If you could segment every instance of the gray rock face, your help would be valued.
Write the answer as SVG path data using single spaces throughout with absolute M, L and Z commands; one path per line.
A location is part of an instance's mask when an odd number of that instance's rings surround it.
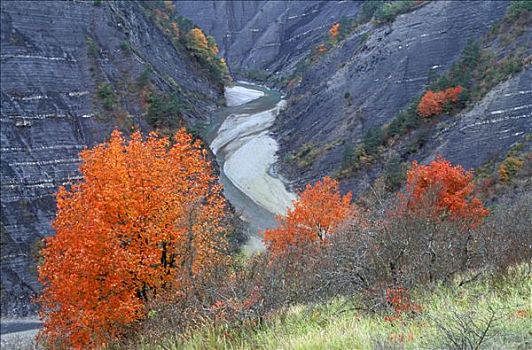
M 514 143 L 519 142 L 528 134 L 532 134 L 532 70 L 529 68 L 509 80 L 498 85 L 470 110 L 457 116 L 444 128 L 433 137 L 432 142 L 426 145 L 426 149 L 430 150 L 431 155 L 427 155 L 425 160 L 431 159 L 434 154 L 440 154 L 450 161 L 461 165 L 468 169 L 478 167 L 487 161 L 504 157 L 506 152 Z
M 300 85 L 289 93 L 289 106 L 277 120 L 276 128 L 281 144 L 281 155 L 300 150 L 304 144 L 311 143 L 315 147 L 324 149 L 312 164 L 301 173 L 301 169 L 295 169 L 286 161 L 283 168 L 287 175 L 299 185 L 315 180 L 327 174 L 334 174 L 341 168 L 345 146 L 333 144 L 336 139 L 355 146 L 368 130 L 385 125 L 415 97 L 421 94 L 427 83 L 430 74 L 442 74 L 458 59 L 469 39 L 478 39 L 489 30 L 492 25 L 503 17 L 508 3 L 495 1 L 485 2 L 474 2 L 436 1 L 427 4 L 409 13 L 401 15 L 390 25 L 375 28 L 370 24 L 355 33 L 308 71 Z M 434 148 L 426 147 L 431 155 L 440 152 L 468 167 L 477 165 L 491 153 L 505 151 L 509 144 L 524 136 L 529 128 L 526 118 L 508 120 L 504 123 L 490 123 L 483 126 L 469 126 L 465 129 L 471 141 L 463 140 L 464 146 L 460 146 L 460 127 L 447 129 L 445 138 L 448 142 Z M 492 95 L 489 104 L 509 115 L 511 108 L 526 105 L 522 102 L 512 102 L 497 95 Z M 516 94 L 514 98 L 530 98 L 530 95 L 519 95 L 518 91 L 530 90 L 522 86 L 531 80 L 526 80 L 527 72 L 506 88 L 503 93 Z M 505 141 L 493 141 L 490 147 L 482 147 L 482 140 L 496 135 L 501 125 L 506 125 L 509 130 Z M 482 110 L 474 109 L 462 122 L 469 125 L 479 118 Z M 364 179 L 352 179 L 345 182 L 345 188 L 357 191 Z
M 53 233 L 50 223 L 55 211 L 54 193 L 58 187 L 80 178 L 78 152 L 106 139 L 115 127 L 126 129 L 128 125 L 138 124 L 145 129 L 137 96 L 125 97 L 115 103 L 121 108 L 127 122 L 107 115 L 97 97 L 98 83 L 107 82 L 116 90 L 128 91 L 146 67 L 152 68 L 152 81 L 158 91 L 178 91 L 196 110 L 188 110 L 185 117 L 192 122 L 207 115 L 221 91 L 202 75 L 185 54 L 177 51 L 158 29 L 147 19 L 141 6 L 135 2 L 103 2 L 101 6 L 94 6 L 92 2 L 2 1 L 1 6 L 1 68 L 2 74 L 1 97 L 1 230 L 2 314 L 28 314 L 36 309 L 29 302 L 29 296 L 38 289 L 35 264 L 36 243 L 39 238 Z M 130 45 L 128 54 L 121 48 L 126 41 Z M 88 44 L 89 38 L 93 43 L 92 52 Z
M 265 69 L 271 72 L 281 71 L 285 72 L 291 70 L 299 60 L 305 56 L 315 44 L 328 35 L 328 31 L 332 24 L 340 20 L 342 16 L 351 17 L 357 13 L 360 2 L 344 1 L 175 1 L 177 11 L 199 25 L 216 38 L 229 65 L 233 69 L 254 70 Z

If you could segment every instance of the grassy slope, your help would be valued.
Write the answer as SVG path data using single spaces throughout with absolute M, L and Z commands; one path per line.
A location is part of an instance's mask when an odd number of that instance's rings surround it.
M 450 285 L 416 290 L 413 294 L 413 301 L 422 306 L 422 313 L 403 316 L 401 320 L 390 322 L 383 319 L 387 312 L 368 313 L 359 309 L 360 304 L 356 299 L 344 300 L 335 300 L 328 303 L 314 306 L 295 306 L 284 312 L 273 315 L 260 327 L 243 327 L 239 329 L 218 327 L 210 327 L 194 331 L 190 335 L 162 340 L 157 344 L 145 344 L 139 347 L 145 349 L 385 349 L 453 348 L 442 327 L 456 336 L 466 331 L 477 331 L 480 335 L 486 326 L 493 309 L 495 317 L 480 349 L 532 349 L 532 280 L 530 276 L 530 266 L 514 270 L 505 278 L 499 277 L 495 279 L 488 277 L 468 283 L 460 287 L 457 281 Z M 479 336 L 470 335 L 466 339 L 478 342 Z

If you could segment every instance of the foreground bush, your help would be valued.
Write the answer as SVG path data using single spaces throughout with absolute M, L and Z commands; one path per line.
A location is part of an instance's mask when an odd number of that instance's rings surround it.
M 137 131 L 128 142 L 119 132 L 114 131 L 109 142 L 81 153 L 83 181 L 68 188 L 62 187 L 57 194 L 58 212 L 53 224 L 57 234 L 47 239 L 45 248 L 41 251 L 44 262 L 39 268 L 39 279 L 45 288 L 39 300 L 41 306 L 41 316 L 45 322 L 41 337 L 51 348 L 88 348 L 99 347 L 117 339 L 126 327 L 144 316 L 146 302 L 161 298 L 171 299 L 179 297 L 179 291 L 195 291 L 196 282 L 228 262 L 224 222 L 225 204 L 205 152 L 198 141 L 194 141 L 183 129 L 176 133 L 172 148 L 168 139 L 150 135 L 145 142 Z
M 269 251 L 273 255 L 281 255 L 294 248 L 300 247 L 310 242 L 326 240 L 328 236 L 332 234 L 339 223 L 343 222 L 350 215 L 354 215 L 354 208 L 351 204 L 351 193 L 342 196 L 339 190 L 339 185 L 337 181 L 326 176 L 322 181 L 318 181 L 314 186 L 309 185 L 301 192 L 298 200 L 294 202 L 294 209 L 288 209 L 286 216 L 277 216 L 278 227 L 274 229 L 266 230 L 264 237 L 265 243 Z
M 140 343 L 182 348 L 279 347 L 276 336 L 257 345 L 255 335 L 285 325 L 296 305 L 320 304 L 340 298 L 352 305 L 338 313 L 357 311 L 357 324 L 352 320 L 343 325 L 358 330 L 345 339 L 336 332 L 322 343 L 307 342 L 306 338 L 290 345 L 323 348 L 352 346 L 385 347 L 400 344 L 416 344 L 417 339 L 431 339 L 449 347 L 456 342 L 479 344 L 488 340 L 476 335 L 479 331 L 503 338 L 495 323 L 507 316 L 486 308 L 467 314 L 460 307 L 443 315 L 429 311 L 433 306 L 418 296 L 421 290 L 439 288 L 456 299 L 455 289 L 490 280 L 490 287 L 507 286 L 508 267 L 532 261 L 530 227 L 531 217 L 529 196 L 508 206 L 499 206 L 488 212 L 476 197 L 472 174 L 440 158 L 426 165 L 412 163 L 403 192 L 388 198 L 377 188 L 356 207 L 350 202 L 350 195 L 341 195 L 336 181 L 327 178 L 305 189 L 286 217 L 279 217 L 279 227 L 266 232 L 267 251 L 249 258 L 229 259 L 225 253 L 223 205 L 218 188 L 211 185 L 212 176 L 200 150 L 187 134 L 178 134 L 176 146 L 166 155 L 167 142 L 150 138 L 145 145 L 137 134 L 128 145 L 116 134 L 110 143 L 84 155 L 111 154 L 96 167 L 106 181 L 93 181 L 86 164 L 83 170 L 87 180 L 70 192 L 65 190 L 63 196 L 77 199 L 61 204 L 57 221 L 58 235 L 47 246 L 41 274 L 48 279 L 43 299 L 47 318 L 45 333 L 53 344 L 90 347 L 108 343 L 127 330 L 120 346 L 138 348 Z M 76 226 L 76 222 L 98 239 L 95 243 Z M 101 307 L 106 316 L 91 318 Z M 442 324 L 453 328 L 436 333 Z M 65 264 L 60 268 L 54 257 L 60 257 Z M 470 320 L 466 329 L 459 319 Z M 172 161 L 167 169 L 165 160 L 168 155 Z M 494 302 L 501 304 L 501 296 L 495 295 Z M 67 280 L 67 273 L 74 273 L 72 281 Z M 159 150 L 154 153 L 143 153 L 147 149 Z M 168 225 L 155 226 L 162 219 Z M 136 162 L 147 162 L 146 168 Z M 519 305 L 519 318 L 524 313 Z M 109 258 L 103 253 L 114 252 Z

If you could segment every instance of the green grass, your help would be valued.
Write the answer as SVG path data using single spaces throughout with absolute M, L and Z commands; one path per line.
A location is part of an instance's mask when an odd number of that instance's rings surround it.
M 423 308 L 419 314 L 403 315 L 402 319 L 391 322 L 385 320 L 384 316 L 391 315 L 389 311 L 370 312 L 361 310 L 362 304 L 356 299 L 336 299 L 324 304 L 312 306 L 295 306 L 273 315 L 261 326 L 244 326 L 237 328 L 217 326 L 198 329 L 187 335 L 181 335 L 137 346 L 142 349 L 322 349 L 387 349 L 452 348 L 451 338 L 460 340 L 460 333 L 483 330 L 493 312 L 494 318 L 480 349 L 524 349 L 532 346 L 532 320 L 531 299 L 532 281 L 524 266 L 513 270 L 507 277 L 492 278 L 488 276 L 460 287 L 458 281 L 445 286 L 439 285 L 432 288 L 421 288 L 413 292 L 412 300 Z M 477 342 L 479 337 L 470 335 L 468 339 Z M 442 329 L 446 330 L 452 336 L 447 336 Z M 460 329 L 465 325 L 465 330 Z

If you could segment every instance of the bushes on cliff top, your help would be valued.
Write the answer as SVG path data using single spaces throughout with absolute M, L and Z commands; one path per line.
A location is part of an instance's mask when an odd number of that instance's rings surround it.
M 416 1 L 410 0 L 401 0 L 397 1 L 390 1 L 382 2 L 382 5 L 378 6 L 374 12 L 374 16 L 376 20 L 386 22 L 390 22 L 394 20 L 397 16 L 403 13 L 408 12 L 415 4 L 416 6 Z
M 532 2 L 527 0 L 512 0 L 508 8 L 507 13 L 508 20 L 513 20 L 520 16 L 521 14 L 529 12 L 532 12 Z
M 224 59 L 217 57 L 219 50 L 213 37 L 205 35 L 201 29 L 197 27 L 193 27 L 187 34 L 184 40 L 185 46 L 199 62 L 207 66 L 212 76 L 214 76 L 217 81 L 223 81 L 228 75 L 228 69 Z

